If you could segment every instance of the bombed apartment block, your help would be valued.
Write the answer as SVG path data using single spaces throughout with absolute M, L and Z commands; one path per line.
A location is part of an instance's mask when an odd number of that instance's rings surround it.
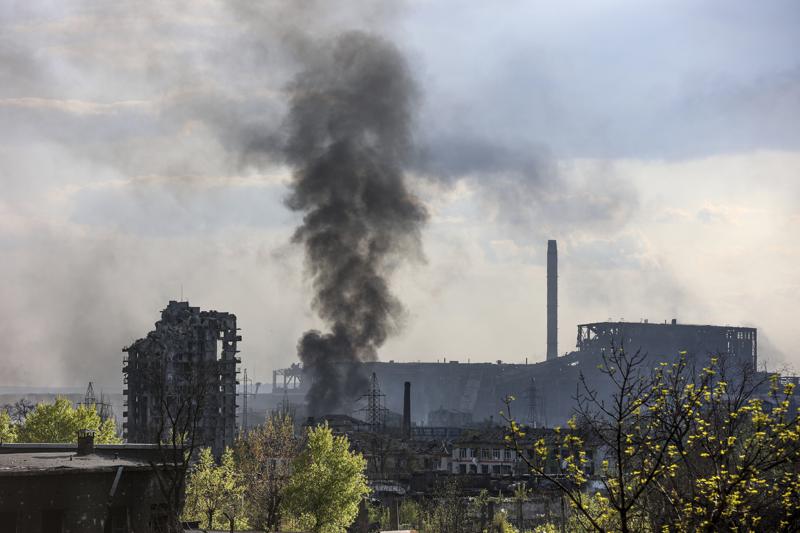
M 152 443 L 175 434 L 185 435 L 203 446 L 211 446 L 215 454 L 221 454 L 225 447 L 233 444 L 236 432 L 236 390 L 239 362 L 237 344 L 241 339 L 234 314 L 214 311 L 202 311 L 186 302 L 169 301 L 153 331 L 122 350 L 126 353 L 123 361 L 124 383 L 124 433 L 128 442 Z

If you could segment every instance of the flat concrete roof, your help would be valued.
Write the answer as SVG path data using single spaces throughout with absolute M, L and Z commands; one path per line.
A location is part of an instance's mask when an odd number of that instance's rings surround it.
M 44 452 L 10 453 L 0 454 L 0 476 L 100 472 L 114 472 L 121 466 L 128 470 L 133 469 L 150 469 L 149 463 L 140 459 L 117 458 L 113 456 L 92 454 L 84 456 L 79 456 L 74 452 L 58 451 L 60 452 Z
M 77 447 L 77 443 L 30 443 L 17 442 L 13 443 L 0 443 L 0 453 L 20 453 L 26 451 L 42 451 L 46 450 L 59 451 L 76 451 Z M 123 452 L 127 450 L 158 450 L 158 444 L 136 443 L 124 443 L 122 444 L 95 444 L 94 448 L 99 451 L 107 453 L 119 452 Z

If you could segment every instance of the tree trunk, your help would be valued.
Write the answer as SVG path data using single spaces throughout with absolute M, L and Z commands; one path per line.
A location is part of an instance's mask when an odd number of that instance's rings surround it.
M 213 518 L 214 512 L 213 510 L 209 510 L 207 511 L 208 519 L 208 523 L 207 528 L 210 529 L 213 527 Z

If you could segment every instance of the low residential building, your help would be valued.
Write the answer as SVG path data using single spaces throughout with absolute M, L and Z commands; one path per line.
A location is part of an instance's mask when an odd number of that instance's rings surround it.
M 454 474 L 481 474 L 495 477 L 502 476 L 517 476 L 529 474 L 527 465 L 520 453 L 525 454 L 525 459 L 532 459 L 533 443 L 543 437 L 551 448 L 560 436 L 554 428 L 524 428 L 526 436 L 520 444 L 519 452 L 505 440 L 507 428 L 498 427 L 479 431 L 466 433 L 452 443 L 449 471 Z M 585 466 L 587 475 L 592 475 L 599 470 L 598 461 L 600 455 L 593 445 L 586 450 L 589 461 Z M 558 465 L 551 460 L 546 470 L 555 474 L 559 471 Z
M 367 461 L 366 475 L 371 480 L 391 480 L 408 482 L 413 475 L 425 472 L 439 472 L 446 471 L 450 452 L 447 443 L 437 439 L 424 439 L 406 440 L 391 434 L 364 432 L 353 433 L 348 434 L 352 448 L 362 454 Z
M 505 431 L 501 427 L 487 430 L 465 434 L 460 438 L 453 442 L 451 458 L 451 472 L 455 474 L 485 474 L 493 476 L 512 476 L 519 461 L 516 451 L 506 446 L 504 439 Z

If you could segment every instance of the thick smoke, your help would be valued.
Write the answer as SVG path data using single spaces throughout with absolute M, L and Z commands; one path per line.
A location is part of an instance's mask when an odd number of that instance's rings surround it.
M 310 414 L 336 411 L 346 397 L 361 394 L 363 387 L 358 365 L 338 365 L 377 359 L 377 350 L 397 328 L 404 308 L 390 290 L 388 279 L 400 259 L 420 256 L 420 230 L 427 217 L 424 207 L 406 186 L 403 173 L 411 152 L 410 122 L 417 92 L 405 60 L 392 44 L 366 33 L 347 33 L 337 38 L 313 64 L 299 74 L 291 86 L 291 106 L 288 117 L 287 159 L 294 170 L 288 207 L 306 214 L 293 239 L 305 247 L 307 268 L 313 280 L 315 310 L 331 328 L 331 332 L 307 331 L 298 343 L 299 355 L 314 382 L 308 397 Z

